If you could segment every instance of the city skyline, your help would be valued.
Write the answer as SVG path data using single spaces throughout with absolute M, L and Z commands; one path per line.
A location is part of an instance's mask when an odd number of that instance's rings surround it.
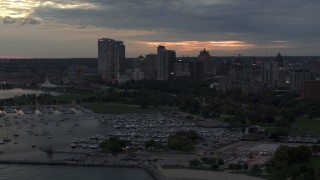
M 317 12 L 317 8 L 320 2 L 312 0 L 307 2 L 299 0 L 292 1 L 286 0 L 277 1 L 273 0 L 267 2 L 263 1 L 235 0 L 202 0 L 198 1 L 192 0 L 168 1 L 143 0 L 138 2 L 126 0 L 121 1 L 105 0 L 54 0 L 50 1 L 44 0 L 8 0 L 0 3 L 0 57 L 40 58 L 85 57 L 96 57 L 96 40 L 102 37 L 110 37 L 123 40 L 127 47 L 127 57 L 136 57 L 142 54 L 155 53 L 158 44 L 177 51 L 177 56 L 196 56 L 204 47 L 214 56 L 233 56 L 239 53 L 249 56 L 272 56 L 280 51 L 284 55 L 320 55 L 318 51 L 320 46 L 317 34 L 320 29 L 320 25 L 316 18 L 320 16 Z

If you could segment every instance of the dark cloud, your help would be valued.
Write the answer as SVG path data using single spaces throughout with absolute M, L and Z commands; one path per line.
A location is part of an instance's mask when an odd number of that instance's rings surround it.
M 41 24 L 40 20 L 33 18 L 15 18 L 8 16 L 4 16 L 6 17 L 0 17 L 0 21 L 1 20 L 3 24 L 12 24 L 29 25 L 34 25 Z
M 158 32 L 158 35 L 141 36 L 140 39 L 180 41 L 181 40 L 241 40 L 253 43 L 264 43 L 276 40 L 283 40 L 303 44 L 312 41 L 319 41 L 318 32 L 320 32 L 319 12 L 320 4 L 319 0 L 228 0 L 71 0 L 52 0 L 52 2 L 63 4 L 88 3 L 95 4 L 97 8 L 84 8 L 86 7 L 64 9 L 53 6 L 40 6 L 34 10 L 33 16 L 48 20 L 52 20 L 64 23 L 73 24 L 79 27 L 93 26 L 118 29 L 148 30 Z M 318 42 L 312 42 L 317 46 Z

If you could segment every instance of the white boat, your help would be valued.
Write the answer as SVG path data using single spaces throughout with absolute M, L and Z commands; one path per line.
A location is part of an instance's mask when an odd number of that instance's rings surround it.
M 74 143 L 71 143 L 70 147 L 71 145 L 71 148 L 76 148 L 78 146 Z
M 11 139 L 7 137 L 2 140 L 5 142 L 10 142 L 11 140 Z

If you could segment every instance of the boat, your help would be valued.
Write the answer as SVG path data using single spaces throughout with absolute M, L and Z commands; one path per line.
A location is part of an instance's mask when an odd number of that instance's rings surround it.
M 76 148 L 78 146 L 74 143 L 71 143 L 70 147 L 71 145 L 71 148 Z
M 2 140 L 5 142 L 10 142 L 11 140 L 11 139 L 7 137 Z
M 6 137 L 2 140 L 5 142 L 10 142 L 12 140 L 9 138 L 8 131 L 7 129 L 7 137 Z
M 47 147 L 40 147 L 39 149 L 49 154 L 52 154 L 54 152 L 54 148 L 50 145 Z
M 13 136 L 14 137 L 18 137 L 20 135 L 18 133 L 14 133 Z

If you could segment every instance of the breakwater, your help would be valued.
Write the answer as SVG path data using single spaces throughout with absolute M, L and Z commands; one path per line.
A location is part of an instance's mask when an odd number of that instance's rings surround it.
M 79 166 L 98 167 L 103 167 L 122 168 L 137 168 L 145 170 L 154 180 L 162 180 L 162 176 L 159 171 L 158 171 L 153 167 L 145 165 L 139 164 L 135 164 L 115 163 L 106 163 L 86 162 L 72 162 L 52 161 L 29 161 L 9 160 L 0 160 L 0 164 L 14 164 L 33 165 L 45 165 L 64 166 Z

